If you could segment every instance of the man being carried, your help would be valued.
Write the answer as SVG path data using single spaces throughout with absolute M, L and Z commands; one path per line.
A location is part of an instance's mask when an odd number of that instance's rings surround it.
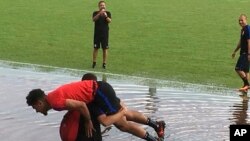
M 120 103 L 120 99 L 116 97 L 115 91 L 113 90 L 112 86 L 105 82 L 89 80 L 74 82 L 67 84 L 61 86 L 47 95 L 40 89 L 35 89 L 31 90 L 26 98 L 28 105 L 33 107 L 36 111 L 47 115 L 48 110 L 53 109 L 58 111 L 65 110 L 74 110 L 80 112 L 84 119 L 84 123 L 87 135 L 87 136 L 91 137 L 94 129 L 92 124 L 90 115 L 86 104 L 93 102 L 96 106 L 102 110 L 104 114 L 98 117 L 98 121 L 105 126 L 113 124 L 122 131 L 130 133 L 145 140 L 150 141 L 156 141 L 163 140 L 164 134 L 165 122 L 163 121 L 158 122 L 146 117 L 142 114 L 140 112 L 128 110 L 125 112 L 123 117 L 113 123 L 105 123 L 105 117 L 115 114 L 120 111 L 124 109 Z M 134 122 L 146 124 L 154 128 L 160 138 L 156 138 L 151 135 L 143 128 L 134 123 Z

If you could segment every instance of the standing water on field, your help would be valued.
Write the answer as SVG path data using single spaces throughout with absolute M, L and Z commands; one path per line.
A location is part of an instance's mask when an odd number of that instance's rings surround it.
M 116 75 L 108 74 L 106 79 L 113 87 L 118 95 L 125 103 L 129 109 L 137 110 L 154 119 L 163 120 L 167 123 L 165 132 L 167 141 L 199 141 L 203 140 L 220 141 L 229 140 L 229 126 L 232 124 L 250 124 L 250 112 L 248 108 L 249 103 L 247 98 L 243 99 L 236 94 L 233 90 L 213 87 L 202 89 L 203 86 L 188 84 L 182 84 L 183 87 L 175 87 L 175 82 L 167 82 L 154 80 L 153 82 L 149 79 L 140 78 L 130 79 L 128 75 L 124 77 Z M 27 106 L 25 98 L 30 90 L 36 88 L 40 88 L 48 92 L 61 85 L 68 82 L 80 80 L 84 72 L 73 70 L 66 72 L 61 69 L 47 69 L 34 67 L 26 67 L 15 65 L 10 65 L 0 61 L 0 135 L 1 141 L 55 141 L 60 141 L 59 128 L 61 120 L 66 111 L 58 112 L 53 110 L 49 111 L 48 116 L 44 116 L 35 112 L 32 108 Z M 140 141 L 141 139 L 120 131 L 113 126 L 112 129 L 103 135 L 103 141 Z M 142 126 L 152 134 L 156 135 L 152 128 L 144 125 Z M 104 77 L 96 73 L 100 81 Z

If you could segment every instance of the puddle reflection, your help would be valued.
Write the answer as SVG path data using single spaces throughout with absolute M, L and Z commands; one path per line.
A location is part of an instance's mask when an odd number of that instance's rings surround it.
M 166 140 L 171 141 L 200 141 L 206 139 L 216 141 L 229 140 L 229 124 L 249 124 L 249 98 L 243 99 L 234 94 L 229 95 L 217 94 L 211 94 L 204 92 L 200 92 L 183 89 L 179 89 L 171 87 L 155 87 L 158 85 L 144 85 L 131 81 L 124 81 L 116 80 L 101 74 L 98 79 L 103 79 L 111 83 L 118 95 L 130 109 L 139 111 L 152 118 L 157 119 L 165 120 L 167 124 L 167 129 L 166 133 L 168 137 Z M 41 141 L 48 140 L 59 141 L 59 125 L 63 116 L 64 112 L 50 111 L 48 116 L 45 117 L 36 113 L 29 107 L 25 104 L 25 98 L 30 89 L 39 87 L 49 91 L 60 85 L 71 81 L 80 80 L 82 74 L 76 76 L 63 73 L 55 73 L 37 72 L 27 69 L 16 69 L 9 67 L 5 68 L 0 66 L 0 122 L 0 136 L 2 141 L 12 141 L 16 140 L 25 141 Z M 116 128 L 112 128 L 109 132 L 105 134 L 104 141 L 126 141 L 128 140 L 135 141 L 141 140 L 128 134 L 120 132 Z M 153 130 L 145 126 L 149 132 L 156 135 Z
M 248 110 L 249 100 L 248 96 L 244 95 L 240 96 L 242 98 L 242 102 L 240 103 L 235 103 L 233 106 L 233 117 L 232 121 L 236 124 L 249 124 L 248 121 L 249 123 L 248 118 Z

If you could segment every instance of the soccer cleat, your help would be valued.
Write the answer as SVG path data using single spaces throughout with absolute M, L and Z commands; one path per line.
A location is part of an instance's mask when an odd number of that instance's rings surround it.
M 164 132 L 166 123 L 164 121 L 160 121 L 156 123 L 158 124 L 158 126 L 156 130 L 157 134 L 159 138 L 163 138 L 164 140 Z
M 249 91 L 244 89 L 239 89 L 239 92 L 246 93 Z
M 106 69 L 106 63 L 103 63 L 103 67 L 102 65 L 103 69 Z

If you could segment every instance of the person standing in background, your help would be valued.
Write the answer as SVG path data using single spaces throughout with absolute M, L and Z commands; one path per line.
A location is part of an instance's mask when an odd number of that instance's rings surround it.
M 248 91 L 249 87 L 249 70 L 250 52 L 250 27 L 247 23 L 247 17 L 245 14 L 241 14 L 239 18 L 239 25 L 242 27 L 240 35 L 240 39 L 237 46 L 234 51 L 232 55 L 232 58 L 234 58 L 237 51 L 240 49 L 240 54 L 239 58 L 235 67 L 235 70 L 239 76 L 242 80 L 244 84 L 243 83 L 243 87 L 240 88 L 239 91 L 247 93 L 246 92 Z
M 95 23 L 94 28 L 94 44 L 93 57 L 93 61 L 92 68 L 95 68 L 96 64 L 97 54 L 98 56 L 98 50 L 100 47 L 101 45 L 103 52 L 103 63 L 102 68 L 105 69 L 106 69 L 106 65 L 107 57 L 108 52 L 107 51 L 109 47 L 109 24 L 111 21 L 111 14 L 110 12 L 106 10 L 106 5 L 105 1 L 99 1 L 98 5 L 99 9 L 99 11 L 94 11 L 92 17 L 93 22 Z

